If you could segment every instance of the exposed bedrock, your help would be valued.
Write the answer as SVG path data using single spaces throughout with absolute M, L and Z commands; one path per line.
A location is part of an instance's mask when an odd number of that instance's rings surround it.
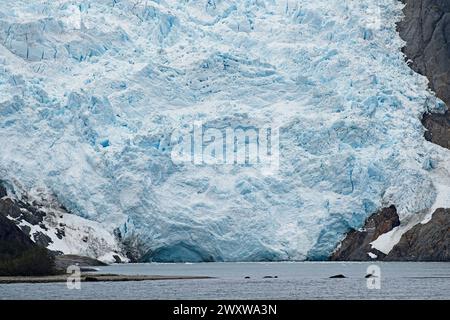
M 30 275 L 37 276 L 53 274 L 55 272 L 54 265 L 54 256 L 48 250 L 37 245 L 9 219 L 0 212 L 0 276 L 23 276 Z
M 403 0 L 406 5 L 404 9 L 405 18 L 398 25 L 398 30 L 401 36 L 407 43 L 403 50 L 406 55 L 412 62 L 411 67 L 416 71 L 426 76 L 430 82 L 430 87 L 448 106 L 450 103 L 450 2 L 447 0 Z
M 371 253 L 379 258 L 383 258 L 384 254 L 372 248 L 370 243 L 376 240 L 380 235 L 390 231 L 401 224 L 395 206 L 390 206 L 392 207 L 382 209 L 378 212 L 374 214 L 367 219 L 363 228 L 359 230 L 350 230 L 347 235 L 335 252 L 332 255 L 330 259 L 334 261 L 362 261 L 371 260 L 369 253 Z
M 450 209 L 437 209 L 434 213 L 432 219 L 428 222 L 424 224 L 419 224 L 415 226 L 410 230 L 404 234 L 399 242 L 392 250 L 385 259 L 391 261 L 450 261 L 450 254 L 449 250 L 450 242 Z
M 403 20 L 398 23 L 398 30 L 401 37 L 407 42 L 403 50 L 407 57 L 411 62 L 412 69 L 428 78 L 430 87 L 436 94 L 441 99 L 448 105 L 450 105 L 450 2 L 446 0 L 402 0 L 406 4 L 404 11 L 405 16 Z M 444 114 L 425 114 L 422 121 L 424 126 L 428 131 L 424 134 L 427 140 L 446 148 L 450 148 L 450 116 L 448 112 Z
M 450 149 L 450 114 L 448 111 L 443 114 L 429 113 L 424 115 L 422 121 L 423 125 L 428 129 L 425 133 L 425 138 L 429 141 L 448 149 Z
M 31 198 L 28 194 L 22 193 L 20 199 L 14 191 L 14 188 L 10 187 L 0 179 L 0 215 L 13 224 L 34 244 L 39 247 L 48 249 L 58 256 L 63 253 L 70 254 L 76 254 L 82 257 L 86 256 L 104 261 L 108 263 L 113 262 L 122 262 L 127 260 L 121 253 L 124 249 L 119 246 L 118 240 L 113 235 L 101 228 L 100 224 L 79 217 L 72 214 L 54 198 L 47 198 L 43 199 L 35 198 Z M 83 259 L 77 262 L 82 265 L 87 263 Z M 3 253 L 0 247 L 0 255 Z M 67 261 L 66 257 L 62 260 Z
M 450 245 L 450 209 L 439 209 L 435 211 L 430 221 L 426 223 L 420 223 L 402 235 L 401 239 L 387 255 L 371 247 L 371 242 L 376 240 L 379 236 L 388 232 L 401 224 L 394 205 L 390 207 L 382 209 L 367 219 L 364 227 L 359 230 L 351 230 L 329 259 L 333 261 L 368 261 L 373 260 L 396 261 L 450 261 L 449 247 Z
M 56 268 L 59 270 L 63 270 L 65 271 L 70 266 L 76 265 L 80 267 L 104 266 L 108 264 L 106 264 L 98 260 L 92 258 L 75 255 L 58 255 L 55 260 Z
M 0 186 L 0 195 L 3 189 L 3 197 L 0 197 L 0 216 L 12 218 L 13 222 L 10 223 L 15 223 L 20 230 L 38 245 L 45 248 L 49 246 L 52 241 L 44 232 L 47 228 L 44 223 L 45 212 L 41 211 L 31 204 L 21 201 L 15 200 L 6 196 L 6 192 L 4 188 Z M 36 230 L 32 232 L 31 226 L 36 226 L 43 231 Z
M 10 220 L 4 216 L 5 215 L 0 214 L 0 248 L 5 249 L 1 250 L 0 254 L 8 254 L 12 255 L 27 249 L 32 248 L 34 244 L 29 237 L 25 234 Z M 8 244 L 9 249 L 3 248 L 3 244 Z
M 23 221 L 31 226 L 37 225 L 41 228 L 45 228 L 43 221 L 44 212 L 40 212 L 31 205 L 21 201 L 17 201 L 7 197 L 6 189 L 0 185 L 0 275 L 48 275 L 57 272 L 65 272 L 68 266 L 73 265 L 78 265 L 79 267 L 94 266 L 103 266 L 106 264 L 92 258 L 74 255 L 61 255 L 46 249 L 46 248 L 52 240 L 48 236 L 42 232 L 36 231 L 32 235 L 30 226 L 20 225 Z

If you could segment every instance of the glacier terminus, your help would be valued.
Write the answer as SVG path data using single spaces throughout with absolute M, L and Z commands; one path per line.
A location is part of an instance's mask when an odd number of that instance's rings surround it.
M 89 225 L 90 231 L 101 230 L 102 245 L 88 254 L 98 257 L 111 257 L 110 252 L 129 246 L 138 260 L 165 262 L 309 260 L 325 260 L 350 228 L 360 229 L 367 217 L 383 207 L 395 205 L 401 221 L 407 226 L 421 221 L 438 207 L 450 207 L 449 151 L 425 140 L 421 117 L 425 111 L 444 112 L 447 108 L 427 87 L 427 79 L 411 70 L 401 50 L 403 43 L 395 28 L 402 15 L 402 2 L 386 0 L 202 0 L 196 1 L 156 0 L 0 1 L 0 178 L 16 198 L 26 196 L 43 202 L 54 199 L 68 211 L 70 226 Z M 227 153 L 234 157 L 238 146 L 251 149 L 249 138 L 223 140 L 224 149 L 207 147 L 229 128 L 259 132 L 270 128 L 279 143 L 269 143 L 277 153 L 276 166 L 267 171 L 248 159 L 230 164 L 204 161 L 205 154 L 214 158 Z M 201 140 L 208 152 L 200 154 L 201 160 L 176 161 L 172 155 L 186 142 L 174 137 L 189 133 L 194 123 L 201 123 L 203 132 L 214 132 Z M 50 228 L 45 233 L 55 241 L 49 249 L 66 251 L 86 250 L 76 244 L 70 247 L 60 244 Z M 263 142 L 264 134 L 253 141 Z M 200 155 L 187 147 L 194 157 Z M 384 242 L 380 247 L 390 250 Z

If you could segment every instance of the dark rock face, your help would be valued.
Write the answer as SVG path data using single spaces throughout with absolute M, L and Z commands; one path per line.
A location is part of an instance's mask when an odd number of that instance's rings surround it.
M 65 271 L 69 266 L 76 265 L 80 267 L 106 266 L 107 264 L 92 258 L 75 255 L 58 255 L 55 260 L 56 268 L 57 269 L 65 272 Z
M 107 240 L 101 236 L 97 238 L 90 226 L 78 225 L 75 223 L 67 226 L 64 218 L 71 213 L 59 203 L 56 196 L 49 195 L 45 198 L 35 197 L 30 196 L 23 190 L 19 193 L 14 191 L 17 186 L 7 182 L 0 177 L 0 215 L 7 218 L 21 230 L 38 247 L 50 249 L 52 254 L 63 254 L 51 245 L 58 239 L 65 241 L 67 236 L 71 237 L 71 232 L 74 228 L 80 231 L 80 236 L 76 240 L 80 243 L 87 242 L 86 246 L 91 254 L 94 254 L 99 256 L 104 255 L 100 252 L 105 247 L 109 245 Z M 114 251 L 120 260 L 120 253 Z M 2 252 L 0 249 L 0 256 Z
M 403 0 L 406 5 L 404 9 L 405 18 L 398 25 L 398 30 L 402 38 L 406 41 L 406 45 L 403 50 L 407 57 L 412 61 L 411 65 L 412 69 L 428 78 L 430 87 L 436 94 L 440 98 L 449 106 L 450 104 L 450 2 L 446 0 Z M 445 148 L 450 148 L 450 115 L 447 111 L 445 114 L 424 114 L 422 121 L 424 127 L 428 130 L 425 134 L 426 139 Z
M 450 2 L 447 0 L 403 0 L 406 5 L 404 9 L 405 18 L 398 25 L 398 30 L 401 36 L 407 43 L 404 52 L 412 62 L 412 68 L 429 79 L 431 89 L 448 105 L 450 105 Z
M 1 199 L 0 202 L 0 214 L 4 216 L 9 216 L 15 219 L 20 217 L 21 215 L 20 207 L 16 205 L 14 201 L 8 198 L 6 199 Z
M 450 209 L 439 209 L 434 212 L 432 219 L 427 224 L 419 224 L 415 226 L 410 230 L 404 234 L 399 242 L 392 250 L 385 259 L 391 261 L 450 261 Z
M 49 246 L 49 244 L 53 242 L 49 236 L 41 232 L 35 232 L 33 235 L 33 237 L 35 241 L 36 244 L 40 246 L 45 248 Z
M 13 218 L 17 224 L 24 220 L 32 225 L 38 225 L 42 230 L 46 230 L 46 226 L 42 223 L 45 217 L 45 213 L 37 209 L 31 205 L 25 202 L 21 201 L 14 200 L 10 198 L 6 197 L 0 197 L 0 216 Z M 29 226 L 22 226 L 20 231 L 31 239 L 33 239 L 35 243 L 42 247 L 48 247 L 49 244 L 53 242 L 50 237 L 43 233 L 38 231 L 33 234 L 30 234 L 31 230 Z
M 10 198 L 4 198 L 0 200 L 0 213 L 6 216 L 10 215 L 9 216 L 20 221 L 25 221 L 33 225 L 38 225 L 42 222 L 45 216 L 44 212 L 38 210 L 30 205 L 26 203 L 21 201 L 17 201 Z
M 448 111 L 444 114 L 426 114 L 423 116 L 422 123 L 428 130 L 425 134 L 426 140 L 441 146 L 445 148 L 450 149 L 450 114 Z
M 123 263 L 122 259 L 117 255 L 113 255 L 113 257 L 115 261 L 115 263 Z
M 400 225 L 399 217 L 396 210 L 395 205 L 388 208 L 385 208 L 374 214 L 366 220 L 365 224 L 362 230 L 351 230 L 347 235 L 338 248 L 332 255 L 330 259 L 334 261 L 366 261 L 371 259 L 368 253 L 371 252 L 381 258 L 385 256 L 384 254 L 374 249 L 372 249 L 370 243 L 378 238 L 380 235 L 385 233 Z
M 400 224 L 398 216 L 394 206 L 389 207 L 373 215 L 367 220 L 363 230 L 359 231 L 354 230 L 350 231 L 342 242 L 340 246 L 331 256 L 329 260 L 338 261 L 367 261 L 372 260 L 367 253 L 370 252 L 377 256 L 376 260 L 393 261 L 450 261 L 450 209 L 439 209 L 435 211 L 430 221 L 425 224 L 418 224 L 402 236 L 399 242 L 387 255 L 371 248 L 370 243 L 375 240 L 381 235 L 391 230 Z
M 56 267 L 54 261 L 55 259 L 54 254 L 45 248 L 51 240 L 46 234 L 38 232 L 34 235 L 35 243 L 30 239 L 29 235 L 25 233 L 12 221 L 6 217 L 8 212 L 16 209 L 14 201 L 7 201 L 8 205 L 4 205 L 0 209 L 0 275 L 48 275 L 57 272 L 64 272 L 69 265 L 79 265 L 80 267 L 93 266 L 104 266 L 105 264 L 95 259 L 72 255 L 63 255 L 56 257 Z
M 33 248 L 37 245 L 30 239 L 29 235 L 23 232 L 14 222 L 6 217 L 19 209 L 15 207 L 13 202 L 8 199 L 4 200 L 0 200 L 0 257 L 13 257 L 18 255 L 25 251 Z
M 1 185 L 1 180 L 0 183 L 0 199 L 7 196 L 7 193 L 5 188 Z
M 54 257 L 47 249 L 40 247 L 33 243 L 28 236 L 21 231 L 13 222 L 0 213 L 0 276 L 35 276 L 50 275 L 54 273 Z
M 4 216 L 5 215 L 0 214 L 0 249 L 3 248 L 3 244 L 6 246 L 11 247 L 13 251 L 22 251 L 30 248 L 34 246 L 34 244 L 28 236 L 22 232 L 20 228 L 19 228 L 10 220 Z M 7 252 L 6 248 L 5 250 L 1 250 L 0 254 L 9 254 L 13 255 L 17 252 Z

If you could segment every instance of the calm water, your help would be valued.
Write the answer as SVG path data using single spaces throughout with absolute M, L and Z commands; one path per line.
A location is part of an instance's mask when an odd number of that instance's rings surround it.
M 367 281 L 364 277 L 369 263 L 302 262 L 304 263 L 211 263 L 189 264 L 139 264 L 117 265 L 99 268 L 101 273 L 136 275 L 191 275 L 216 277 L 215 279 L 126 282 L 82 283 L 81 290 L 68 290 L 64 283 L 52 284 L 12 284 L 0 285 L 0 299 L 450 299 L 450 263 L 377 263 L 381 270 L 381 290 L 367 290 Z M 338 274 L 344 274 L 347 279 L 330 279 L 329 277 Z M 265 279 L 264 276 L 276 276 L 279 278 Z

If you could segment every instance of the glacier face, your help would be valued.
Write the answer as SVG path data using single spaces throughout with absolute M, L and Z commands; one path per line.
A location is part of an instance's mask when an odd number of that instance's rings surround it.
M 122 238 L 138 238 L 146 261 L 209 261 L 322 259 L 328 256 L 349 227 L 361 227 L 365 218 L 384 205 L 395 204 L 402 220 L 428 211 L 434 204 L 439 192 L 435 182 L 443 151 L 424 140 L 420 116 L 426 109 L 443 110 L 444 106 L 427 89 L 426 79 L 412 72 L 405 62 L 400 50 L 402 43 L 394 28 L 403 8 L 400 2 L 387 0 L 340 0 L 292 1 L 258 0 L 144 1 L 132 0 L 68 1 L 0 1 L 0 178 L 36 194 L 51 193 L 73 213 L 100 223 L 110 231 L 119 230 Z M 170 137 L 173 132 L 190 125 L 196 121 L 221 127 L 231 125 L 269 126 L 280 131 L 280 169 L 269 176 L 253 166 L 200 165 L 174 162 L 170 151 L 179 143 Z M 370 21 L 373 7 L 380 15 L 382 24 L 376 29 Z

